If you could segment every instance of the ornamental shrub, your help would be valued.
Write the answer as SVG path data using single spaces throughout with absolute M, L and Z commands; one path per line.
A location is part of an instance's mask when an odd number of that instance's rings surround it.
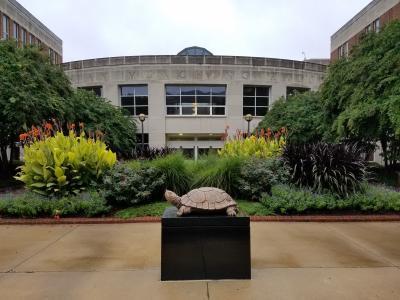
M 110 211 L 111 207 L 106 205 L 105 199 L 100 196 L 98 192 L 94 191 L 90 191 L 79 194 L 79 196 L 71 196 L 53 199 L 30 192 L 20 195 L 7 195 L 0 198 L 0 217 L 25 217 L 29 218 L 44 217 L 52 217 L 57 213 L 59 216 L 64 217 L 80 216 L 89 217 L 107 214 Z
M 141 165 L 130 166 L 126 164 L 117 164 L 114 168 L 108 171 L 103 180 L 103 193 L 109 204 L 120 206 L 128 206 L 135 204 L 159 200 L 162 196 L 163 189 L 165 184 L 165 175 L 155 168 L 147 166 Z
M 101 140 L 87 139 L 82 132 L 81 136 L 76 136 L 74 132 L 70 131 L 69 135 L 65 136 L 62 132 L 58 132 L 52 137 L 45 137 L 40 140 L 36 139 L 31 144 L 27 144 L 24 148 L 24 163 L 16 179 L 23 181 L 30 190 L 37 193 L 48 196 L 66 196 L 70 194 L 77 194 L 89 187 L 94 183 L 99 182 L 104 172 L 115 164 L 116 160 L 116 154 L 107 149 L 105 144 Z
M 313 144 L 301 144 L 303 145 L 290 144 L 286 146 L 283 155 L 283 159 L 290 169 L 291 177 L 291 181 L 299 187 L 309 187 L 318 192 L 328 191 L 340 197 L 347 197 L 351 194 L 360 190 L 363 182 L 366 178 L 366 165 L 362 155 L 362 148 L 359 148 L 357 144 L 338 144 L 317 143 Z
M 400 193 L 388 188 L 381 186 L 365 185 L 362 192 L 358 192 L 351 195 L 347 198 L 338 198 L 334 195 L 330 193 L 316 193 L 308 188 L 302 188 L 292 187 L 288 185 L 278 185 L 272 187 L 272 195 L 264 194 L 261 202 L 266 209 L 265 214 L 299 214 L 322 213 L 353 211 L 370 213 L 377 212 L 400 212 Z
M 276 157 L 281 155 L 285 144 L 285 130 L 286 129 L 282 128 L 282 132 L 277 132 L 274 136 L 269 129 L 265 135 L 264 131 L 259 135 L 255 136 L 253 135 L 249 137 L 243 137 L 243 134 L 237 134 L 234 139 L 228 139 L 225 143 L 222 149 L 217 152 L 222 157 L 252 157 L 265 158 Z
M 261 198 L 263 193 L 271 193 L 271 187 L 274 185 L 288 183 L 290 177 L 288 168 L 284 165 L 283 160 L 270 158 L 271 159 L 265 159 L 253 158 L 246 161 L 242 166 L 240 172 L 240 178 L 238 179 L 240 196 L 244 199 L 247 199 L 253 201 L 259 201 Z

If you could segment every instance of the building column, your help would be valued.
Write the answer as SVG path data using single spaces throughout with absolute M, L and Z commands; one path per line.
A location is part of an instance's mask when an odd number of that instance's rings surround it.
M 148 121 L 149 145 L 151 147 L 166 147 L 166 135 L 165 114 L 166 116 L 165 107 L 165 87 L 164 83 L 160 82 L 148 82 L 148 96 L 149 114 L 147 119 Z

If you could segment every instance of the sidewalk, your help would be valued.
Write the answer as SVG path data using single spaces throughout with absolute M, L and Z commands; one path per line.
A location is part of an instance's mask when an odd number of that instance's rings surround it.
M 82 225 L 0 226 L 0 299 L 191 299 L 400 299 L 400 222 L 372 223 L 256 223 L 252 222 L 252 281 L 228 281 L 160 282 L 160 223 L 97 225 Z

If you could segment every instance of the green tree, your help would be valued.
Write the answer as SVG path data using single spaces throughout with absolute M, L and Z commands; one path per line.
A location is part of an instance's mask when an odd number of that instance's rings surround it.
M 17 48 L 15 42 L 9 41 L 0 41 L 0 175 L 7 175 L 12 169 L 11 161 L 7 156 L 7 149 L 15 150 L 14 143 L 18 140 L 18 136 L 22 131 L 26 131 L 32 124 L 39 124 L 44 120 L 50 118 L 61 118 L 65 109 L 66 100 L 71 96 L 72 92 L 69 81 L 62 70 L 58 66 L 51 65 L 47 56 L 36 48 Z
M 266 129 L 271 127 L 271 130 L 276 131 L 283 127 L 288 128 L 288 140 L 297 143 L 307 143 L 321 140 L 325 129 L 323 118 L 323 103 L 319 92 L 312 92 L 301 93 L 297 93 L 292 96 L 289 96 L 287 100 L 283 97 L 274 103 L 271 109 L 257 127 Z
M 371 33 L 364 36 L 359 45 L 354 48 L 349 58 L 339 60 L 330 66 L 327 77 L 321 89 L 325 105 L 324 107 L 326 123 L 330 126 L 330 133 L 338 139 L 347 139 L 367 141 L 374 143 L 379 141 L 382 146 L 385 165 L 393 165 L 400 160 L 400 21 L 389 23 L 380 33 Z
M 65 117 L 67 121 L 75 123 L 84 122 L 85 130 L 89 130 L 94 131 L 99 130 L 104 133 L 104 141 L 110 148 L 112 150 L 122 156 L 129 156 L 136 144 L 136 123 L 131 117 L 125 114 L 125 110 L 114 106 L 107 100 L 97 96 L 92 92 L 80 89 L 77 89 L 69 100 Z
M 33 125 L 40 125 L 44 120 L 57 119 L 62 123 L 71 122 L 83 122 L 87 130 L 101 130 L 105 135 L 105 142 L 112 150 L 122 155 L 127 155 L 135 145 L 136 125 L 132 119 L 124 114 L 120 108 L 115 107 L 104 99 L 97 97 L 93 94 L 80 90 L 74 91 L 67 77 L 59 66 L 51 64 L 47 55 L 39 49 L 33 47 L 17 48 L 14 41 L 0 41 L 0 177 L 9 177 L 14 170 L 11 157 L 7 156 L 7 149 L 15 150 L 14 145 L 20 133 L 25 132 Z

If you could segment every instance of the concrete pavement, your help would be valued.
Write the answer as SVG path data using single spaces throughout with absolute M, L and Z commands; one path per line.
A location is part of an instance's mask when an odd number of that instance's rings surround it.
M 160 282 L 160 224 L 155 223 L 137 224 L 87 225 L 0 226 L 0 299 L 191 299 L 400 299 L 400 223 L 252 223 L 252 281 L 218 281 Z

